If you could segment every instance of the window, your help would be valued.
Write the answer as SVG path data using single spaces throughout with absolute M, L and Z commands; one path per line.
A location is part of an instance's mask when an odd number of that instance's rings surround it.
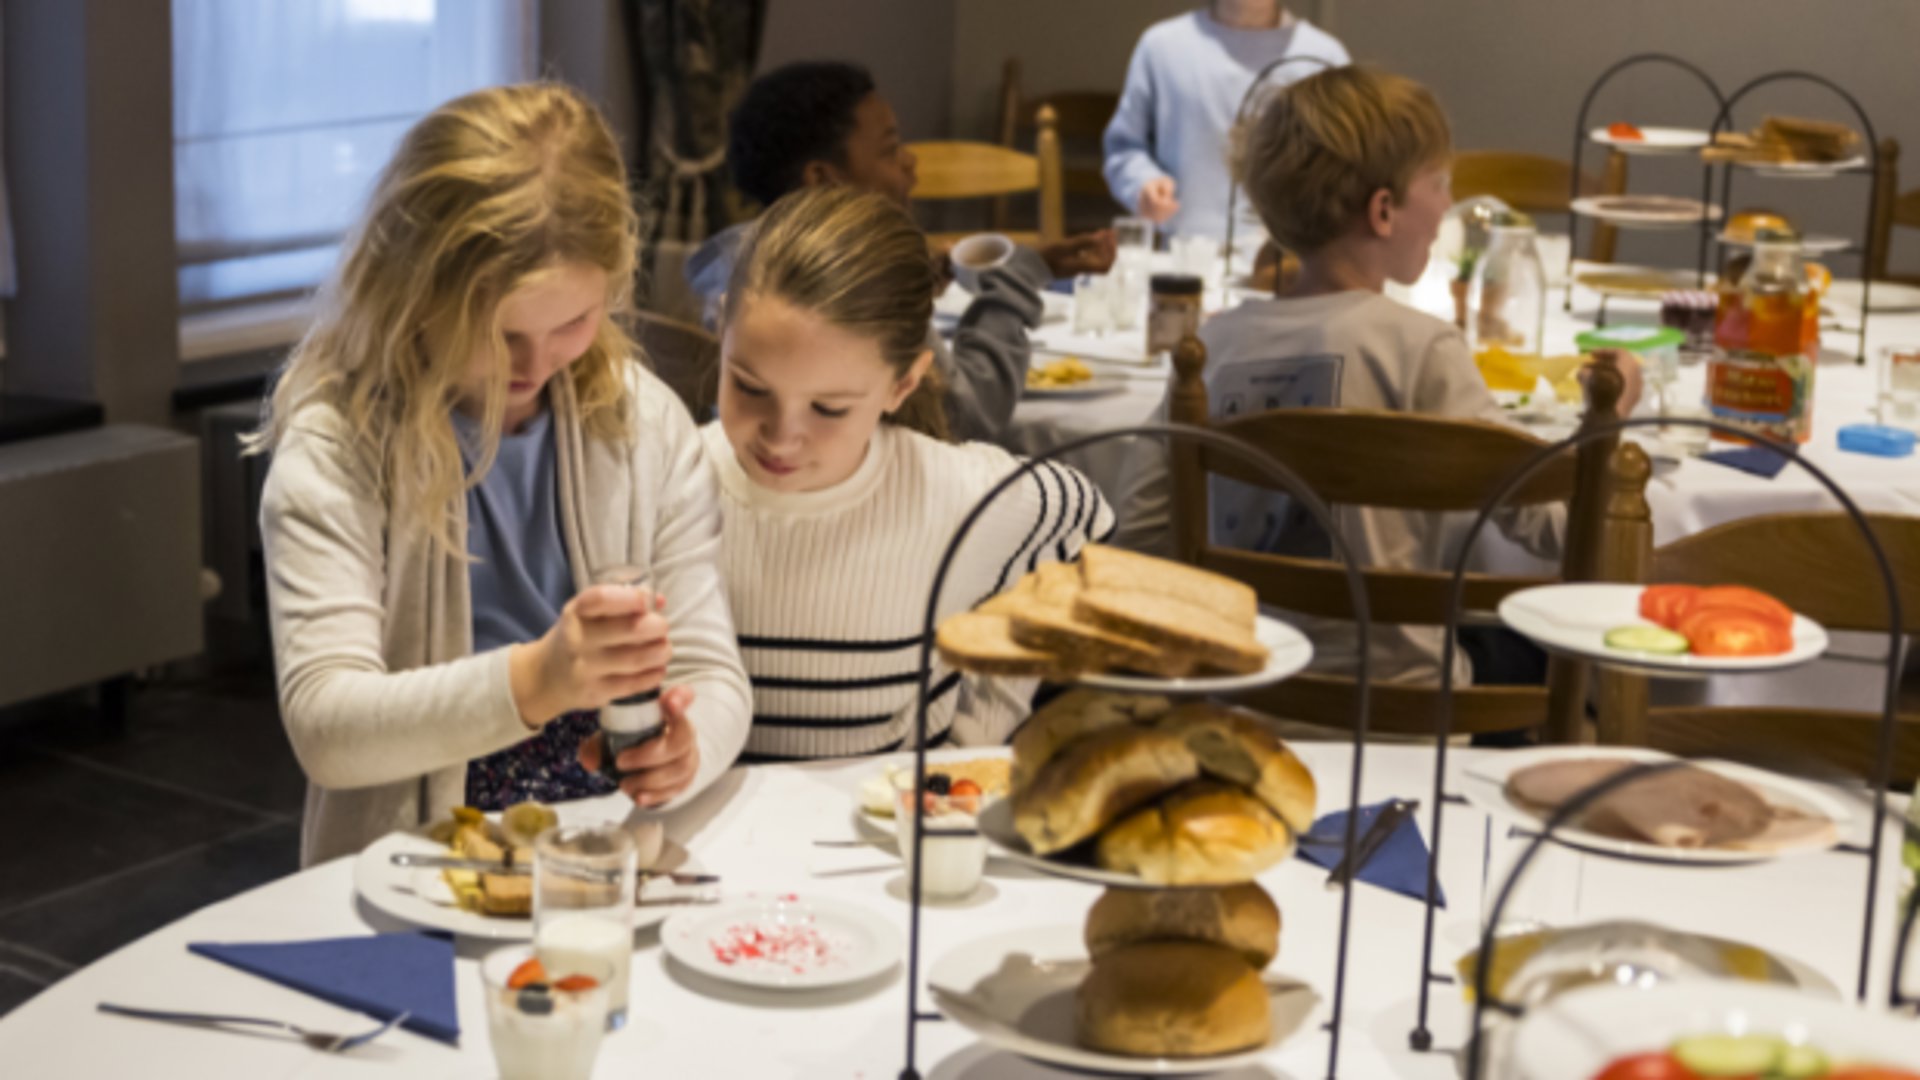
M 524 80 L 533 74 L 534 10 L 529 0 L 172 0 L 175 178 L 180 302 L 186 312 L 308 291 L 330 271 L 340 240 L 398 139 L 416 119 L 447 99 L 481 87 Z

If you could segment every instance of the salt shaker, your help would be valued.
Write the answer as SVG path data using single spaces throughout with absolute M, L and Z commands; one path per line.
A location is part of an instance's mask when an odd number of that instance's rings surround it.
M 606 739 L 606 752 L 602 755 L 601 772 L 616 783 L 622 775 L 616 763 L 617 757 L 624 751 L 657 738 L 665 731 L 660 708 L 660 687 L 649 690 L 615 700 L 600 710 L 600 723 Z M 638 589 L 645 592 L 651 605 L 650 576 L 644 568 L 633 566 L 616 566 L 604 569 L 595 574 L 593 583 Z

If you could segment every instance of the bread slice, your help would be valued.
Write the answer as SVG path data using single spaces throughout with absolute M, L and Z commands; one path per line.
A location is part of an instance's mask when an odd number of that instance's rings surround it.
M 1083 548 L 1080 562 L 1082 578 L 1088 589 L 1110 589 L 1160 594 L 1205 610 L 1251 633 L 1259 610 L 1257 595 L 1251 587 L 1227 577 L 1176 562 L 1099 544 L 1088 544 Z
M 1191 653 L 1204 665 L 1237 674 L 1255 673 L 1265 666 L 1269 651 L 1251 633 L 1251 620 L 1243 626 L 1212 611 L 1161 593 L 1089 587 L 1075 598 L 1075 615 L 1110 631 L 1145 640 L 1177 652 Z
M 1011 786 L 1015 792 L 1023 791 L 1053 758 L 1077 740 L 1103 730 L 1126 724 L 1147 724 L 1166 714 L 1174 706 L 1166 697 L 1077 688 L 1064 693 L 1030 716 L 1012 737 Z
M 1021 585 L 1033 585 L 1023 591 L 1012 591 L 994 599 L 1007 601 L 994 609 L 1011 617 L 1012 636 L 1017 642 L 1041 650 L 1060 653 L 1081 669 L 1091 671 L 1125 669 L 1163 677 L 1180 677 L 1193 673 L 1197 659 L 1189 652 L 1162 647 L 1140 639 L 1112 632 L 1074 616 L 1073 602 L 1083 588 L 1079 569 L 1068 564 L 1048 563 L 1022 580 Z
M 965 612 L 950 617 L 940 624 L 936 634 L 936 646 L 943 660 L 959 670 L 986 675 L 1056 679 L 1070 678 L 1077 670 L 1059 654 L 1030 648 L 1013 641 L 1008 616 L 977 612 Z
M 1025 575 L 1012 586 L 980 603 L 973 609 L 980 613 L 1009 616 L 1031 603 L 1039 588 L 1040 574 L 1036 572 Z

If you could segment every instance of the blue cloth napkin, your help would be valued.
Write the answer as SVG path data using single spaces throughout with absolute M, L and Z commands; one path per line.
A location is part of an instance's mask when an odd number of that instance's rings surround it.
M 1763 446 L 1747 446 L 1738 448 L 1713 451 L 1702 455 L 1701 459 L 1769 479 L 1774 478 L 1787 464 L 1788 458 L 1777 451 Z
M 1430 853 L 1416 822 L 1424 808 L 1402 821 L 1371 859 L 1359 870 L 1358 880 L 1419 900 L 1425 901 Z M 1302 841 L 1297 848 L 1299 856 L 1330 871 L 1338 865 L 1345 851 L 1341 843 L 1319 844 Z M 1342 809 L 1316 820 L 1311 831 L 1315 836 L 1343 838 L 1348 812 Z M 1366 833 L 1367 829 L 1389 803 L 1384 802 L 1361 807 L 1356 825 L 1356 844 Z M 1446 909 L 1445 893 L 1441 889 L 1437 906 Z
M 454 977 L 455 948 L 451 936 L 407 932 L 380 935 L 280 943 L 190 943 L 189 951 L 385 1021 L 403 1012 L 411 1014 L 402 1027 L 457 1046 L 459 1034 Z

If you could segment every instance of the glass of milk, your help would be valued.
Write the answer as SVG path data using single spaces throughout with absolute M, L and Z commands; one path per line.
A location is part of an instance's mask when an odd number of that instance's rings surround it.
M 598 826 L 563 826 L 543 832 L 535 841 L 533 914 L 535 951 L 550 971 L 599 962 L 608 964 L 610 971 L 606 1027 L 614 1031 L 625 1025 L 637 879 L 637 847 L 631 832 L 611 823 Z
M 542 960 L 547 981 L 515 986 L 513 975 L 537 954 L 531 946 L 513 945 L 491 952 L 482 962 L 489 1036 L 501 1080 L 589 1080 L 605 1030 L 612 970 L 603 958 L 587 958 L 581 963 L 555 967 Z M 592 980 L 592 986 L 583 985 L 580 975 Z
M 978 830 L 977 818 L 945 796 L 929 795 L 932 805 L 924 818 L 925 836 L 922 843 L 921 895 L 929 899 L 959 899 L 971 895 L 982 880 L 987 851 L 986 839 Z M 895 816 L 901 859 L 911 884 L 914 853 L 914 775 L 910 769 L 895 775 L 896 795 Z

